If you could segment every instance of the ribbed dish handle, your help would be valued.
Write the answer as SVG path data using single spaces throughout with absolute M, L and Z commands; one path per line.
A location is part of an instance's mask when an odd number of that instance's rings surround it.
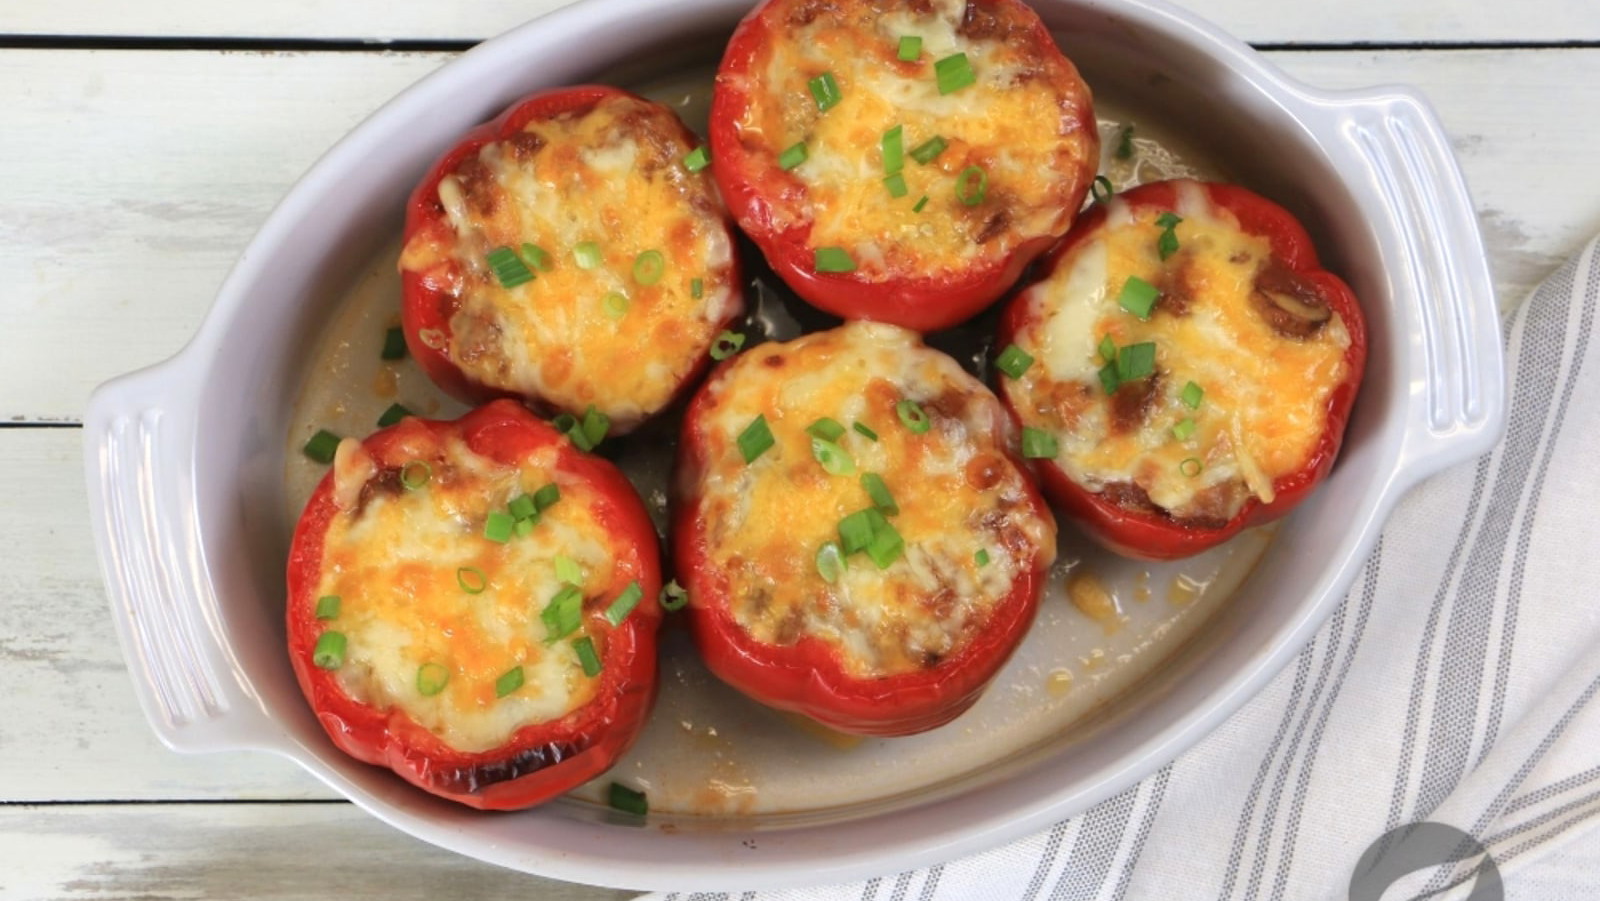
M 1425 99 L 1405 89 L 1387 89 L 1349 102 L 1344 134 L 1359 166 L 1366 168 L 1384 214 L 1375 226 L 1388 233 L 1382 241 L 1392 292 L 1407 326 L 1404 372 L 1394 373 L 1410 384 L 1404 459 L 1421 476 L 1487 452 L 1499 437 L 1504 419 L 1505 380 L 1500 322 L 1491 278 L 1474 208 L 1443 128 Z
M 143 711 L 162 741 L 176 751 L 195 752 L 272 747 L 282 742 L 281 731 L 268 719 L 222 641 L 217 601 L 203 554 L 195 496 L 196 402 L 197 380 L 184 370 L 181 358 L 104 384 L 92 396 L 85 420 L 85 462 L 94 535 L 117 631 Z

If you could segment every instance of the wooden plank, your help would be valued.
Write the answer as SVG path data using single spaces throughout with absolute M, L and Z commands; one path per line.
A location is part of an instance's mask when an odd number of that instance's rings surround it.
M 327 3 L 316 0 L 289 0 L 258 4 L 218 3 L 207 0 L 171 0 L 158 4 L 125 3 L 120 0 L 66 0 L 50 3 L 12 3 L 0 8 L 0 34 L 215 36 L 379 40 L 412 39 L 484 39 L 567 4 L 571 0 L 483 0 L 473 3 L 441 3 L 436 0 L 391 0 L 381 3 Z M 1380 0 L 1348 0 L 1342 3 L 1285 3 L 1280 0 L 1188 0 L 1182 5 L 1246 40 L 1259 43 L 1411 43 L 1489 41 L 1567 41 L 1600 39 L 1600 21 L 1590 0 L 1531 0 L 1523 4 L 1477 2 L 1473 0 L 1415 0 L 1403 4 Z
M 585 886 L 525 875 L 476 861 L 414 840 L 346 803 L 329 804 L 117 805 L 14 807 L 0 809 L 0 898 L 4 901 L 50 901 L 54 899 L 139 899 L 248 898 L 264 901 L 343 898 L 380 898 L 386 901 L 441 901 L 445 899 L 533 898 L 542 901 L 620 901 L 638 893 Z

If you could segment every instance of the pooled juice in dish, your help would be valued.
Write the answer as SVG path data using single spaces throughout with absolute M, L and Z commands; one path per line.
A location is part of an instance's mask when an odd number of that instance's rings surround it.
M 1256 529 L 1195 558 L 1159 564 L 1123 559 L 1096 548 L 1063 522 L 1057 564 L 1052 568 L 1036 621 L 1020 648 L 974 707 L 947 726 L 907 738 L 864 738 L 836 733 L 801 718 L 763 707 L 720 683 L 703 668 L 679 616 L 669 615 L 661 637 L 661 694 L 643 735 L 612 771 L 572 793 L 577 798 L 604 805 L 606 788 L 614 780 L 647 792 L 652 813 L 744 817 L 825 811 L 936 790 L 1071 735 L 1191 639 L 1243 581 L 1270 544 L 1270 529 Z M 345 436 L 365 436 L 394 403 L 431 418 L 454 418 L 467 408 L 440 393 L 410 359 L 382 360 L 385 332 L 399 324 L 399 221 L 391 240 L 353 272 L 352 288 L 338 303 L 320 342 L 306 360 L 307 380 L 285 436 L 287 503 L 281 515 L 286 536 L 325 468 L 302 455 L 299 448 L 320 428 Z M 1219 178 L 1189 147 L 1119 107 L 1114 98 L 1096 95 L 1103 150 L 1101 170 L 1118 188 L 1174 177 Z M 665 531 L 669 484 L 681 407 L 600 448 L 632 478 L 660 533 Z M 742 327 L 752 346 L 761 339 L 786 339 L 838 323 L 793 297 L 745 243 L 749 313 Z M 703 135 L 713 70 L 701 66 L 669 79 L 632 83 L 631 88 L 672 108 Z M 1000 305 L 969 323 L 927 338 L 976 374 L 984 372 Z

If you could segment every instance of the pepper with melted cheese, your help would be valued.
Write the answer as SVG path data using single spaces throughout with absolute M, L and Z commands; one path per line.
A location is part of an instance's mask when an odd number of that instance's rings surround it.
M 1017 378 L 1001 377 L 1002 393 L 1023 424 L 1053 437 L 1056 453 L 1047 459 L 1074 484 L 1122 509 L 1159 516 L 1194 529 L 1221 529 L 1251 504 L 1269 507 L 1279 500 L 1280 485 L 1320 464 L 1336 449 L 1347 403 L 1360 374 L 1361 323 L 1349 321 L 1325 286 L 1335 279 L 1300 260 L 1283 260 L 1272 235 L 1245 228 L 1232 210 L 1212 198 L 1215 188 L 1189 180 L 1150 185 L 1106 203 L 1103 216 L 1069 238 L 1049 275 L 1017 297 L 1011 342 L 1036 360 Z M 1134 378 L 1115 378 L 1116 357 L 1135 345 L 1153 345 L 1153 369 Z M 1147 312 L 1142 307 L 1139 288 L 1155 298 Z M 1296 223 L 1294 246 L 1310 247 Z M 1248 194 L 1253 206 L 1270 203 Z
M 437 166 L 412 200 L 400 267 L 405 278 L 407 335 L 413 353 L 442 387 L 468 401 L 509 394 L 580 416 L 591 404 L 623 432 L 663 408 L 700 369 L 718 332 L 743 309 L 738 267 L 725 213 L 708 174 L 691 172 L 682 160 L 698 143 L 669 109 L 615 89 L 594 87 L 534 95 L 470 136 Z M 508 287 L 489 260 L 500 247 L 534 278 Z
M 891 325 L 854 323 L 780 344 L 758 345 L 725 367 L 700 391 L 685 426 L 678 485 L 687 498 L 674 530 L 680 576 L 689 578 L 692 613 L 701 650 L 714 672 L 761 701 L 801 712 L 845 731 L 891 734 L 930 728 L 960 713 L 1009 654 L 1031 618 L 1042 573 L 1055 557 L 1055 525 L 1027 477 L 1005 452 L 1007 425 L 997 399 L 946 355 L 925 347 L 914 333 Z M 836 573 L 818 562 L 819 550 L 841 542 L 841 520 L 876 505 L 861 476 L 880 476 L 893 502 L 883 517 L 904 544 L 887 555 L 849 554 Z M 938 700 L 938 711 L 916 710 L 915 692 L 906 691 L 875 712 L 835 711 L 799 686 L 810 681 L 829 684 L 835 699 L 858 686 L 900 678 L 959 686 Z M 849 461 L 824 467 L 815 445 L 818 420 L 831 420 L 844 428 L 831 442 Z M 748 462 L 740 438 L 759 415 L 772 437 L 772 445 Z M 926 415 L 926 431 L 914 431 L 896 410 L 908 401 Z M 735 644 L 744 665 L 764 659 L 765 673 L 721 666 Z M 776 674 L 797 667 L 804 672 L 798 683 Z

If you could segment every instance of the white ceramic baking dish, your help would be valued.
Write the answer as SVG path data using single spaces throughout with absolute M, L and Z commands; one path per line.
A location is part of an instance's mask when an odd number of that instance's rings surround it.
M 567 880 L 651 889 L 748 889 L 852 879 L 940 861 L 1027 834 L 1112 795 L 1176 757 L 1246 701 L 1297 652 L 1341 599 L 1396 500 L 1421 478 L 1490 449 L 1502 426 L 1505 389 L 1496 308 L 1472 205 L 1440 125 L 1422 97 L 1401 87 L 1333 94 L 1298 85 L 1233 38 L 1160 0 L 1033 0 L 1093 86 L 1112 84 L 1177 130 L 1204 137 L 1208 152 L 1307 222 L 1330 268 L 1344 275 L 1363 300 L 1370 324 L 1372 359 L 1340 461 L 1329 482 L 1280 527 L 1274 551 L 1194 639 L 1080 734 L 1015 757 L 937 792 L 808 816 L 637 823 L 582 803 L 559 803 L 521 815 L 486 815 L 439 801 L 336 752 L 314 721 L 295 684 L 282 644 L 283 536 L 273 500 L 283 498 L 285 435 L 305 353 L 346 282 L 350 260 L 364 260 L 397 228 L 403 199 L 427 164 L 458 135 L 533 88 L 581 81 L 693 46 L 714 47 L 748 8 L 751 0 L 590 0 L 549 15 L 478 47 L 396 98 L 331 150 L 286 197 L 242 255 L 194 342 L 167 363 L 110 382 L 94 393 L 85 422 L 87 474 L 94 530 L 117 628 L 146 715 L 164 743 L 180 751 L 264 750 L 289 757 L 378 817 L 427 841 L 494 863 Z

